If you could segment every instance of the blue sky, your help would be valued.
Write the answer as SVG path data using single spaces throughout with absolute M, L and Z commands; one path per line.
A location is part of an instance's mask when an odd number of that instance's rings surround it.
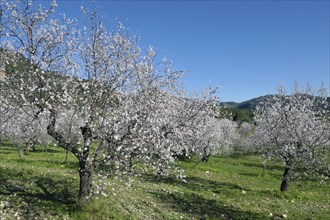
M 329 1 L 303 1 L 195 1 L 182 1 L 96 1 L 96 5 L 101 6 L 101 11 L 106 17 L 106 22 L 111 26 L 116 24 L 116 18 L 129 27 L 131 34 L 139 34 L 141 38 L 141 47 L 146 49 L 150 45 L 157 49 L 160 56 L 167 55 L 174 63 L 176 69 L 190 70 L 185 73 L 186 88 L 190 90 L 200 90 L 209 85 L 221 85 L 220 96 L 221 101 L 243 101 L 251 98 L 276 92 L 276 88 L 280 83 L 290 88 L 296 80 L 300 84 L 308 83 L 317 88 L 322 82 L 329 85 Z M 66 13 L 70 17 L 80 18 L 80 6 L 83 1 L 59 0 L 57 11 Z M 92 6 L 88 1 L 84 1 L 86 6 Z

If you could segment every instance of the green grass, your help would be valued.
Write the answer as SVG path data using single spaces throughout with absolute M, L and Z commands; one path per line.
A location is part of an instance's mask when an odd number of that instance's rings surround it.
M 283 170 L 282 165 L 274 162 L 267 165 L 266 175 L 262 178 L 262 160 L 254 156 L 228 157 L 215 157 L 193 169 L 194 161 L 182 161 L 177 164 L 185 170 L 185 181 L 179 180 L 173 176 L 157 178 L 150 174 L 133 177 L 129 185 L 127 179 L 109 179 L 104 190 L 107 194 L 107 197 L 96 195 L 88 205 L 78 205 L 76 201 L 79 181 L 78 174 L 78 163 L 71 154 L 68 163 L 63 163 L 66 154 L 61 148 L 49 147 L 46 153 L 43 147 L 37 148 L 37 152 L 31 152 L 20 160 L 15 147 L 9 144 L 0 143 L 0 219 L 14 219 L 18 216 L 22 219 L 142 219 L 282 219 L 284 214 L 289 219 L 330 219 L 330 189 L 329 182 L 324 182 L 301 180 L 290 183 L 289 192 L 279 192 L 280 181 Z

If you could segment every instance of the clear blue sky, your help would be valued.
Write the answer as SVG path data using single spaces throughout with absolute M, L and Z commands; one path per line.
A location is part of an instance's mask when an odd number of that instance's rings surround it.
M 96 5 L 101 6 L 101 12 L 106 16 L 107 24 L 116 25 L 116 17 L 123 23 L 129 26 L 131 34 L 139 34 L 141 38 L 141 48 L 147 48 L 150 44 L 157 49 L 160 56 L 167 55 L 174 63 L 176 69 L 192 70 L 185 73 L 185 80 L 188 90 L 199 90 L 208 85 L 221 85 L 220 96 L 221 101 L 243 101 L 255 97 L 275 92 L 279 83 L 289 87 L 296 81 L 301 84 L 309 83 L 313 86 L 319 86 L 322 82 L 329 85 L 329 1 L 303 1 L 184 1 L 180 1 L 96 1 Z M 59 0 L 57 11 L 66 13 L 70 17 L 80 18 L 79 12 L 82 1 Z M 86 6 L 92 6 L 89 2 L 84 1 Z

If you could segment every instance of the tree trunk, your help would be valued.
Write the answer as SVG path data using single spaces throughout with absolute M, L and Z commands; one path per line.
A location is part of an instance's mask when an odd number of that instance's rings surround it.
M 87 164 L 87 160 L 89 152 L 89 145 L 84 145 L 84 149 L 88 148 L 82 153 L 75 147 L 69 143 L 66 142 L 64 138 L 60 133 L 56 131 L 55 127 L 56 121 L 56 117 L 57 115 L 55 110 L 53 109 L 49 109 L 50 113 L 50 121 L 47 127 L 47 133 L 55 139 L 60 147 L 64 148 L 63 149 L 71 151 L 76 157 L 79 161 L 79 172 L 80 180 L 79 193 L 78 197 L 80 202 L 85 203 L 87 202 L 90 196 L 92 188 L 92 180 L 94 172 L 94 168 L 95 166 Z M 86 129 L 81 131 L 83 131 L 83 134 L 85 143 L 88 138 L 89 137 L 85 134 L 87 133 Z
M 280 191 L 287 191 L 288 189 L 288 180 L 290 173 L 291 169 L 290 166 L 287 165 L 285 168 L 282 181 L 280 189 Z
M 21 160 L 22 158 L 22 154 L 21 145 L 19 144 L 15 144 L 17 150 L 19 155 L 19 159 Z
M 85 203 L 89 200 L 92 188 L 92 184 L 93 174 L 94 170 L 93 170 L 92 166 L 88 165 L 86 166 L 80 166 L 80 173 L 79 171 L 80 176 L 80 180 L 79 195 L 79 201 L 83 203 Z M 81 161 L 80 164 L 82 164 Z
M 65 150 L 66 152 L 64 163 L 67 163 L 68 161 L 68 154 L 69 150 L 67 149 Z
M 30 148 L 30 143 L 26 143 L 25 148 L 25 154 L 27 154 L 28 156 Z
M 265 175 L 266 168 L 266 164 L 267 163 L 263 162 L 263 166 L 262 177 L 266 176 Z
M 208 162 L 209 156 L 210 155 L 203 155 L 203 157 L 194 164 L 195 165 L 191 167 L 191 169 L 195 168 L 197 165 L 203 162 Z
M 65 151 L 66 155 L 65 153 L 65 158 L 64 163 L 67 163 L 68 161 L 68 155 L 70 150 L 71 152 L 72 146 L 71 144 L 67 144 L 66 147 Z

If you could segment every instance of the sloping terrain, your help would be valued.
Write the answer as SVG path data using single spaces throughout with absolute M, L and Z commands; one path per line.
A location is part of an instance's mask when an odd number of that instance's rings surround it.
M 78 165 L 74 157 L 69 157 L 68 163 L 63 163 L 66 153 L 61 149 L 49 146 L 46 152 L 44 147 L 38 147 L 36 152 L 31 152 L 19 159 L 17 150 L 12 144 L 0 142 L 0 219 L 134 219 L 284 219 L 330 219 L 330 182 L 320 182 L 313 178 L 292 182 L 289 191 L 284 193 L 279 191 L 280 180 L 282 175 L 282 165 L 274 162 L 267 164 L 265 176 L 262 176 L 262 160 L 255 156 L 212 157 L 207 163 L 203 163 L 192 169 L 196 159 L 178 162 L 180 167 L 184 168 L 186 177 L 184 181 L 178 179 L 174 176 L 159 178 L 147 173 L 132 177 L 130 181 L 125 178 L 115 178 L 107 180 L 102 192 L 98 195 L 87 205 L 83 206 L 76 203 L 78 186 Z
M 261 102 L 265 101 L 267 99 L 272 97 L 272 95 L 264 95 L 266 96 L 262 96 L 258 97 L 248 100 L 241 102 L 223 102 L 220 104 L 228 108 L 243 109 L 254 110 L 256 107 L 257 106 L 261 104 Z M 328 97 L 327 100 L 329 104 L 328 108 L 330 111 L 330 97 Z

